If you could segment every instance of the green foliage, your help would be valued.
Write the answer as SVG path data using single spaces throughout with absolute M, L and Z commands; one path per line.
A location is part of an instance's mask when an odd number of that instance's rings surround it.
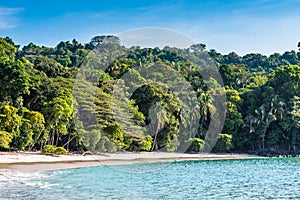
M 52 133 L 50 143 L 53 145 L 58 143 L 58 139 L 59 135 L 66 135 L 68 132 L 68 128 L 70 125 L 71 120 L 73 119 L 73 115 L 74 111 L 73 104 L 74 103 L 72 94 L 68 91 L 66 90 L 62 90 L 60 96 L 54 98 L 49 102 L 45 102 L 44 105 L 44 110 L 43 110 L 46 116 L 52 118 L 48 122 L 46 126 L 49 132 Z M 56 143 L 55 140 L 55 136 L 56 138 Z
M 61 147 L 57 147 L 53 145 L 45 145 L 42 150 L 42 153 L 47 154 L 61 154 L 68 153 L 68 152 L 65 148 Z
M 45 56 L 38 56 L 33 58 L 33 62 L 35 69 L 45 72 L 48 77 L 67 76 L 65 77 L 69 76 L 67 69 L 62 65 L 53 59 L 49 58 Z
M 109 125 L 102 130 L 105 132 L 106 137 L 108 137 L 110 141 L 114 143 L 119 147 L 121 148 L 123 144 L 124 138 L 123 132 L 121 126 L 116 122 L 115 122 L 110 125 Z
M 53 154 L 55 152 L 56 148 L 56 146 L 52 145 L 45 145 L 42 150 L 43 153 L 48 154 Z
M 81 44 L 76 40 L 61 42 L 55 47 L 43 47 L 30 43 L 18 51 L 18 47 L 9 37 L 0 39 L 0 148 L 24 150 L 40 149 L 46 144 L 61 146 L 74 150 L 83 149 L 83 145 L 91 151 L 113 152 L 120 150 L 147 151 L 165 149 L 173 152 L 196 134 L 196 138 L 192 142 L 190 151 L 200 151 L 203 147 L 203 142 L 212 119 L 219 116 L 219 108 L 215 104 L 215 97 L 226 92 L 227 100 L 227 110 L 223 132 L 216 146 L 215 151 L 237 150 L 242 151 L 265 151 L 269 149 L 275 149 L 279 151 L 300 151 L 300 118 L 299 109 L 300 61 L 299 52 L 292 51 L 281 54 L 275 53 L 269 56 L 258 54 L 248 54 L 241 57 L 235 53 L 223 54 L 211 49 L 209 53 L 216 61 L 225 86 L 221 87 L 218 81 L 209 76 L 205 81 L 201 74 L 211 74 L 211 69 L 202 69 L 201 73 L 196 65 L 185 60 L 183 54 L 187 51 L 169 47 L 163 49 L 133 47 L 129 49 L 120 45 L 119 37 L 111 36 L 96 36 L 87 44 Z M 101 70 L 95 59 L 85 60 L 93 48 L 110 45 L 117 53 L 129 53 L 112 61 L 110 52 L 103 52 L 109 63 L 107 69 Z M 196 96 L 172 91 L 168 85 L 181 88 L 187 80 L 195 92 Z M 201 58 L 205 48 L 205 44 L 196 44 L 189 48 L 191 58 Z M 80 69 L 82 77 L 74 78 L 84 60 L 92 66 Z M 185 79 L 168 80 L 177 73 Z M 189 105 L 183 105 L 178 96 L 186 98 Z M 74 90 L 74 84 L 78 85 L 78 90 Z M 165 72 L 176 71 L 171 75 Z M 150 135 L 144 137 L 146 130 Z M 204 66 L 205 60 L 200 60 Z M 155 69 L 150 63 L 155 63 Z
M 179 120 L 175 113 L 179 113 L 180 108 L 178 99 L 172 94 L 167 91 L 163 86 L 156 84 L 150 84 L 148 85 L 144 85 L 139 88 L 133 93 L 132 98 L 135 102 L 138 107 L 139 111 L 146 117 L 145 122 L 148 126 L 152 135 L 154 135 L 153 139 L 153 143 L 152 150 L 158 150 L 159 148 L 166 147 L 171 151 L 175 150 L 178 145 L 171 141 L 175 138 L 175 136 L 178 132 Z
M 65 56 L 60 58 L 59 57 L 58 61 L 61 65 L 66 66 L 68 66 L 72 64 L 72 62 L 69 56 Z
M 36 111 L 31 111 L 26 108 L 22 107 L 18 109 L 12 106 L 6 105 L 0 107 L 0 128 L 8 132 L 12 137 L 12 145 L 17 148 L 23 150 L 27 147 L 34 145 L 37 141 L 39 143 L 41 140 L 42 133 L 44 129 L 44 116 L 40 113 Z
M 130 146 L 129 146 L 128 150 L 135 151 L 150 151 L 152 146 L 153 138 L 150 136 L 146 136 L 146 137 L 141 139 L 137 141 L 136 140 L 132 141 L 131 142 Z
M 294 96 L 291 100 L 290 105 L 291 107 L 290 112 L 289 114 L 291 115 L 291 119 L 293 123 L 292 122 L 292 126 L 298 129 L 300 129 L 300 97 L 296 96 Z
M 287 66 L 281 67 L 276 69 L 274 78 L 270 80 L 270 81 L 269 85 L 275 89 L 276 93 L 282 95 L 282 97 L 286 100 L 293 97 L 294 96 L 299 96 L 300 72 L 300 66 L 296 66 L 290 65 L 291 66 Z
M 139 149 L 136 150 L 140 151 L 150 151 L 152 145 L 153 139 L 151 136 L 146 136 L 145 138 L 140 141 L 138 141 L 138 145 Z
M 11 134 L 5 131 L 0 131 L 0 147 L 7 149 L 8 149 L 10 144 L 12 140 L 12 138 Z
M 18 109 L 12 106 L 7 105 L 3 105 L 5 106 L 0 107 L 0 124 L 1 130 L 4 130 L 8 132 L 13 136 L 11 137 L 15 137 L 19 136 L 20 132 L 19 126 L 20 127 L 22 123 L 22 117 L 18 115 Z
M 68 152 L 65 148 L 61 147 L 56 147 L 56 149 L 54 153 L 57 154 L 61 154 L 68 153 Z
M 112 142 L 106 137 L 104 137 L 106 136 L 102 137 L 100 141 L 100 145 L 105 152 L 116 152 L 118 148 L 116 144 Z
M 213 150 L 217 152 L 224 152 L 228 151 L 233 147 L 232 142 L 232 140 L 233 136 L 229 134 L 219 134 L 219 139 L 216 144 Z
M 88 47 L 94 48 L 99 45 L 109 43 L 118 43 L 120 42 L 118 37 L 111 35 L 100 35 L 102 36 L 97 36 L 93 37 L 88 45 L 90 46 Z
M 17 50 L 15 46 L 7 41 L 5 38 L 0 38 L 0 58 L 8 57 L 9 58 L 12 60 L 14 60 L 16 54 L 16 50 Z
M 31 76 L 27 70 L 26 64 L 27 60 L 26 59 L 14 61 L 7 57 L 2 57 L 0 60 L 0 91 L 1 95 L 0 97 L 0 101 L 15 102 L 19 96 L 24 95 L 29 95 L 30 91 L 33 86 L 32 82 L 31 81 Z
M 193 138 L 195 139 L 190 138 L 188 142 L 190 143 L 190 145 L 188 149 L 187 148 L 187 152 L 200 152 L 204 147 L 204 142 L 205 144 L 204 140 L 203 140 L 199 138 Z
M 300 65 L 299 53 L 294 52 L 296 51 L 292 51 L 288 52 L 288 51 L 281 55 L 279 53 L 275 53 L 273 54 L 268 57 L 260 54 L 256 54 L 252 53 L 242 56 L 242 57 L 237 55 L 236 53 L 232 52 L 226 55 L 221 55 L 215 52 L 213 52 L 209 55 L 212 55 L 220 64 L 227 65 L 243 65 L 248 68 L 251 72 L 272 72 L 284 65 Z
M 91 131 L 85 131 L 81 132 L 80 137 L 82 141 L 82 143 L 88 150 L 92 151 L 97 150 L 96 147 L 97 143 L 100 141 L 101 137 L 101 132 L 98 130 L 93 130 Z M 99 149 L 101 151 L 105 151 L 105 149 L 103 147 Z
M 226 118 L 223 131 L 225 131 L 228 133 L 235 134 L 243 123 L 243 120 L 242 115 L 239 108 L 241 107 L 242 101 L 241 97 L 239 95 L 238 91 L 234 90 L 227 89 L 226 92 L 227 101 L 227 105 Z

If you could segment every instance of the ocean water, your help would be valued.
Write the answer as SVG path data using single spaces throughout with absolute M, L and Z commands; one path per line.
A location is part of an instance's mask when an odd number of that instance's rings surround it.
M 231 160 L 209 161 L 184 161 L 168 163 L 149 163 L 125 165 L 92 167 L 73 169 L 51 171 L 47 171 L 39 173 L 4 173 L 0 175 L 0 199 L 10 200 L 11 199 L 42 199 L 53 200 L 70 199 L 74 200 L 97 199 L 194 199 L 300 199 L 300 158 L 267 158 L 265 159 Z

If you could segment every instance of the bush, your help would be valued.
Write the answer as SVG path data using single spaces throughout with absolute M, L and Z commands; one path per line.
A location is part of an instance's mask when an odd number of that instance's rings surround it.
M 105 133 L 105 135 L 109 140 L 117 146 L 117 148 L 122 148 L 124 145 L 124 135 L 120 124 L 116 122 L 113 122 L 113 123 L 103 129 Z
M 53 154 L 55 151 L 56 147 L 52 145 L 45 145 L 42 150 L 42 153 L 49 154 Z
M 63 154 L 68 152 L 65 148 L 61 147 L 57 147 L 53 145 L 45 145 L 42 150 L 42 153 L 47 154 Z
M 114 143 L 110 141 L 107 141 L 105 144 L 106 152 L 111 152 L 109 153 L 113 152 L 116 152 L 117 150 L 117 145 Z
M 146 136 L 145 138 L 138 142 L 139 150 L 142 151 L 149 151 L 151 150 L 153 138 L 150 136 Z
M 167 150 L 167 152 L 175 152 L 177 149 L 180 143 L 177 138 L 176 135 L 172 140 L 171 139 L 167 145 L 166 144 Z
M 82 131 L 80 135 L 81 140 L 82 138 L 82 143 L 88 150 L 92 151 L 97 150 L 97 143 L 100 141 L 101 137 L 101 132 L 98 130 L 92 129 L 94 130 L 88 131 Z
M 150 151 L 152 147 L 152 143 L 153 139 L 151 136 L 146 136 L 146 137 L 142 139 L 137 141 L 138 140 L 132 140 L 129 147 L 128 146 L 128 150 L 135 151 Z
M 192 139 L 192 141 L 192 142 L 187 151 L 188 152 L 199 152 L 203 149 L 204 145 L 204 140 L 203 140 L 199 138 L 194 138 L 193 140 L 192 137 L 189 141 L 190 143 Z
M 68 151 L 63 147 L 56 147 L 55 154 L 61 154 L 68 153 Z
M 9 148 L 9 144 L 11 143 L 12 139 L 12 137 L 10 133 L 4 131 L 0 131 L 0 147 L 7 149 Z
M 221 134 L 220 133 L 219 138 L 214 148 L 214 151 L 220 152 L 224 152 L 229 150 L 233 147 L 232 142 L 232 138 L 234 137 L 230 134 Z

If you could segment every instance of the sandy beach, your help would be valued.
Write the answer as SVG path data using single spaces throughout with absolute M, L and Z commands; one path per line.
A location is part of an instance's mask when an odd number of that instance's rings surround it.
M 55 155 L 45 155 L 38 152 L 18 152 L 6 153 L 0 152 L 0 169 L 5 170 L 14 170 L 30 172 L 35 171 L 53 170 L 74 168 L 94 166 L 109 165 L 128 164 L 142 162 L 158 162 L 190 160 L 213 160 L 236 159 L 243 159 L 260 158 L 259 156 L 244 154 L 195 154 L 175 153 L 153 152 L 146 152 L 134 153 L 130 152 L 120 153 L 107 153 L 99 155 L 81 155 L 77 154 Z

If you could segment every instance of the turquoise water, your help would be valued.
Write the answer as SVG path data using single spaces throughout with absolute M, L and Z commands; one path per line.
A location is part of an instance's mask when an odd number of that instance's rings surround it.
M 63 170 L 42 172 L 44 173 L 6 175 L 0 179 L 0 199 L 83 199 L 300 199 L 300 158 L 269 158 L 267 159 L 233 160 L 213 161 L 189 161 L 170 163 L 161 163 L 122 165 L 115 167 L 105 166 Z M 149 171 L 145 173 L 133 173 L 133 172 Z

